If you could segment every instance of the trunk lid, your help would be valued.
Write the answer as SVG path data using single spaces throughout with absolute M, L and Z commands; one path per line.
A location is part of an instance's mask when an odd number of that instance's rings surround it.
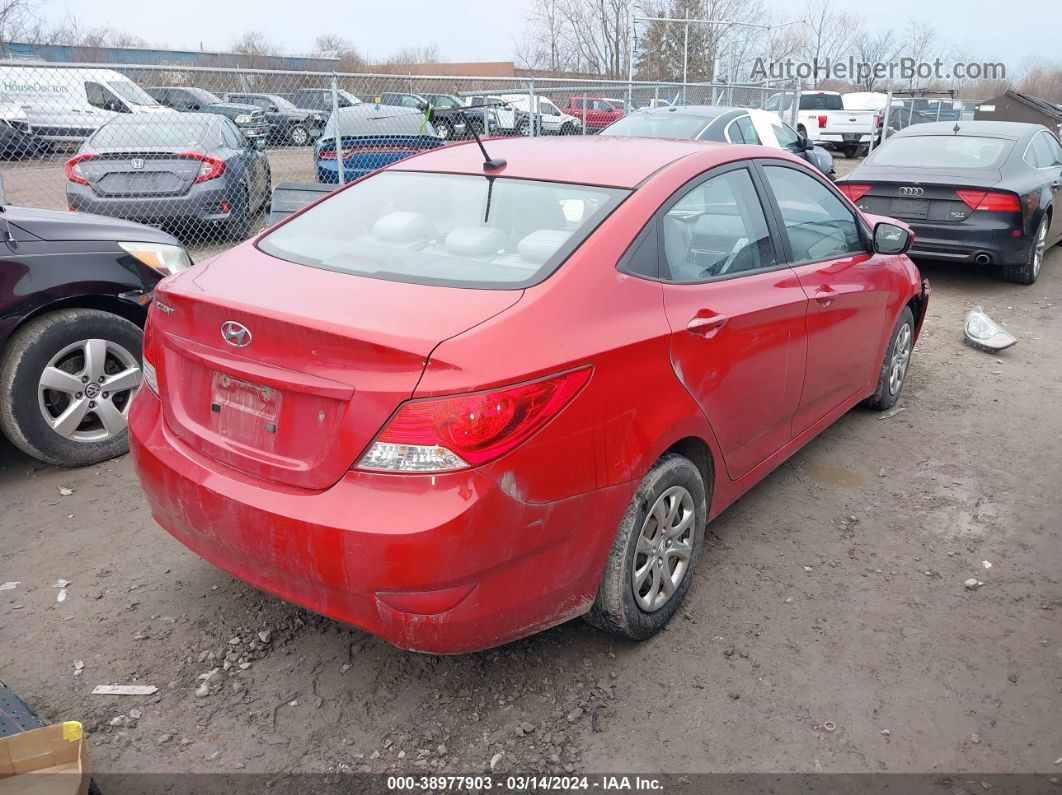
M 173 153 L 131 150 L 121 150 L 97 153 L 79 163 L 80 172 L 97 195 L 104 197 L 150 195 L 154 197 L 181 195 L 186 194 L 199 173 L 202 161 L 189 157 L 181 157 Z
M 853 184 L 870 186 L 870 190 L 854 202 L 863 211 L 908 221 L 938 223 L 963 223 L 972 213 L 971 208 L 958 197 L 956 190 L 974 190 L 987 191 L 999 185 L 1001 178 L 999 171 L 982 169 L 956 169 L 948 171 L 913 170 L 908 174 L 896 169 L 888 169 L 888 176 L 876 176 L 870 168 L 852 176 L 846 181 Z
M 517 303 L 523 291 L 479 290 L 408 284 L 345 274 L 286 262 L 263 254 L 247 243 L 172 280 L 156 291 L 159 311 L 152 313 L 156 355 L 165 420 L 176 436 L 193 450 L 250 475 L 305 489 L 324 489 L 336 482 L 353 463 L 401 402 L 411 396 L 433 348 L 441 341 L 458 334 Z M 235 329 L 237 346 L 224 340 L 222 328 L 231 322 L 250 332 L 246 340 Z

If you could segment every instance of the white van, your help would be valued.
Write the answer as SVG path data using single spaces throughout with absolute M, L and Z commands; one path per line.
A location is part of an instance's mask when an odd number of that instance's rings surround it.
M 0 91 L 14 99 L 24 111 L 28 122 L 38 139 L 52 148 L 76 147 L 105 123 L 123 113 L 160 112 L 174 112 L 161 106 L 130 79 L 115 71 L 106 69 L 59 67 L 38 64 L 30 66 L 0 66 Z

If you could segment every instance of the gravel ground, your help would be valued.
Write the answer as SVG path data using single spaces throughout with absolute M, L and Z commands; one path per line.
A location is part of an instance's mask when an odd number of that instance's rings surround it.
M 0 591 L 1 677 L 49 720 L 78 719 L 86 724 L 96 771 L 332 771 L 483 772 L 496 757 L 496 771 L 763 772 L 1028 772 L 1059 776 L 1062 590 L 1058 476 L 1062 469 L 1062 249 L 1054 249 L 1034 287 L 1006 285 L 986 270 L 926 264 L 935 292 L 900 407 L 893 417 L 854 409 L 712 523 L 690 596 L 667 632 L 639 646 L 612 640 L 578 620 L 498 649 L 454 658 L 412 654 L 262 593 L 203 562 L 152 524 L 127 457 L 77 471 L 42 467 L 0 441 L 0 581 L 21 581 L 15 590 Z M 972 304 L 981 304 L 1021 340 L 999 357 L 977 352 L 961 343 L 961 318 Z M 92 696 L 93 685 L 138 682 L 160 688 L 150 697 Z M 66 601 L 57 602 L 58 578 L 70 580 Z M 971 591 L 962 584 L 972 576 L 984 584 Z

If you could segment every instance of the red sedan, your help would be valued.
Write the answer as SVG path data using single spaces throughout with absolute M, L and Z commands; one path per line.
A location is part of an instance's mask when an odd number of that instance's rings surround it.
M 402 161 L 347 186 L 260 236 L 159 284 L 145 335 L 144 383 L 129 414 L 135 464 L 157 522 L 202 557 L 262 589 L 415 650 L 450 654 L 492 647 L 581 615 L 608 632 L 645 639 L 666 625 L 690 586 L 706 523 L 856 403 L 883 409 L 897 401 L 926 308 L 929 290 L 904 252 L 912 240 L 905 226 L 861 213 L 819 174 L 786 153 L 762 147 L 629 138 L 491 140 L 488 164 L 474 143 L 454 145 Z

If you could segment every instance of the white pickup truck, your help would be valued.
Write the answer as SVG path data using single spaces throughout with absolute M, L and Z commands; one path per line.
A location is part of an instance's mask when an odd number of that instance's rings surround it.
M 838 92 L 808 90 L 801 92 L 796 127 L 816 143 L 841 152 L 848 158 L 856 157 L 863 149 L 868 148 L 873 137 L 880 135 L 881 113 L 873 109 L 849 110 L 845 108 L 842 95 Z M 792 94 L 780 93 L 768 97 L 762 109 L 776 112 L 784 119 L 790 119 Z

